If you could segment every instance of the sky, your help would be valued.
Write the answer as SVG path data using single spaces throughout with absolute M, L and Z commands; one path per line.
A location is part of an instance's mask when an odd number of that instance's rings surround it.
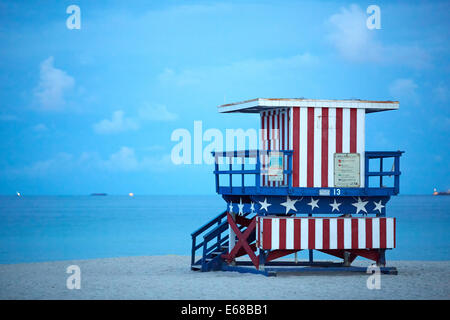
M 368 114 L 366 119 L 366 150 L 382 151 L 405 150 L 401 163 L 401 194 L 430 194 L 434 188 L 445 190 L 450 188 L 449 151 L 450 116 L 449 59 L 450 1 L 378 1 L 374 2 L 318 1 L 97 1 L 0 1 L 0 194 L 48 195 L 78 195 L 102 192 L 113 194 L 215 194 L 213 164 L 175 164 L 171 160 L 171 151 L 177 143 L 170 139 L 174 130 L 184 128 L 193 134 L 194 121 L 202 121 L 203 131 L 212 128 L 221 130 L 259 128 L 258 115 L 219 114 L 216 107 L 222 104 L 256 98 L 285 98 L 399 100 L 400 110 Z M 367 29 L 367 7 L 374 4 L 380 8 L 381 29 Z M 80 7 L 80 29 L 69 29 L 66 24 L 73 12 L 65 13 L 70 4 Z

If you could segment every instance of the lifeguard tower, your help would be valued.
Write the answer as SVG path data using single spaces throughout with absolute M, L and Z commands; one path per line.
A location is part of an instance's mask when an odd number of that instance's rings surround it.
M 386 206 L 391 196 L 399 194 L 400 158 L 403 151 L 365 151 L 365 119 L 367 114 L 398 109 L 400 103 L 393 101 L 287 99 L 257 99 L 223 105 L 218 107 L 219 113 L 256 113 L 260 115 L 260 147 L 256 150 L 238 150 L 223 152 L 214 152 L 216 192 L 220 194 L 227 203 L 226 210 L 192 234 L 191 270 L 210 271 L 215 270 L 249 272 L 273 275 L 282 271 L 359 271 L 366 272 L 367 268 L 351 266 L 352 262 L 359 256 L 374 261 L 383 273 L 397 274 L 396 268 L 386 266 L 385 252 L 396 247 L 396 218 L 386 216 Z M 314 261 L 313 250 L 343 259 L 337 262 Z M 308 261 L 297 260 L 297 251 L 308 250 Z M 277 259 L 294 254 L 294 258 L 284 262 Z M 246 260 L 236 259 L 242 256 L 249 256 Z

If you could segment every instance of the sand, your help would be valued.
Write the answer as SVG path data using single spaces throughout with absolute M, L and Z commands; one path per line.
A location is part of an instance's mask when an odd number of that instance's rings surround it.
M 112 258 L 86 260 L 0 265 L 0 299 L 258 299 L 434 299 L 450 299 L 450 261 L 391 261 L 388 266 L 397 266 L 399 275 L 381 275 L 381 288 L 377 290 L 369 290 L 366 285 L 369 274 L 357 273 L 346 275 L 315 275 L 266 277 L 259 275 L 230 272 L 211 272 L 203 273 L 190 270 L 190 257 L 169 255 L 159 256 Z M 68 275 L 65 269 L 70 265 L 79 265 L 81 272 L 81 289 L 67 290 L 66 283 Z M 356 261 L 353 265 L 369 265 L 368 261 Z

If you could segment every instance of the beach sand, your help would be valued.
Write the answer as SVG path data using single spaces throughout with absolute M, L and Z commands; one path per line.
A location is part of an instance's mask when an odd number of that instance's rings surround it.
M 450 261 L 392 261 L 387 265 L 398 267 L 398 275 L 382 275 L 380 290 L 369 290 L 366 285 L 369 275 L 364 273 L 315 275 L 287 275 L 275 277 L 265 277 L 260 275 L 231 272 L 209 272 L 203 273 L 190 270 L 190 257 L 184 256 L 167 255 L 159 256 L 112 258 L 35 263 L 0 265 L 0 299 L 240 299 L 362 299 L 366 300 L 377 299 L 450 299 Z M 81 272 L 81 289 L 67 290 L 66 283 L 68 276 L 65 269 L 70 265 L 79 265 Z M 353 264 L 368 266 L 370 262 L 361 260 Z

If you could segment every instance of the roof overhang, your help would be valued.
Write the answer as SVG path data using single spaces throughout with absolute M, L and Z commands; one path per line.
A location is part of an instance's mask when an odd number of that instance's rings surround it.
M 218 106 L 218 112 L 223 113 L 239 112 L 242 113 L 258 113 L 267 109 L 298 107 L 340 108 L 355 108 L 366 109 L 366 113 L 376 112 L 390 110 L 395 110 L 399 108 L 399 101 L 374 101 L 353 99 L 347 100 L 333 100 L 311 99 L 298 98 L 294 99 L 278 98 L 275 99 L 271 98 L 257 98 L 255 99 L 222 105 Z

